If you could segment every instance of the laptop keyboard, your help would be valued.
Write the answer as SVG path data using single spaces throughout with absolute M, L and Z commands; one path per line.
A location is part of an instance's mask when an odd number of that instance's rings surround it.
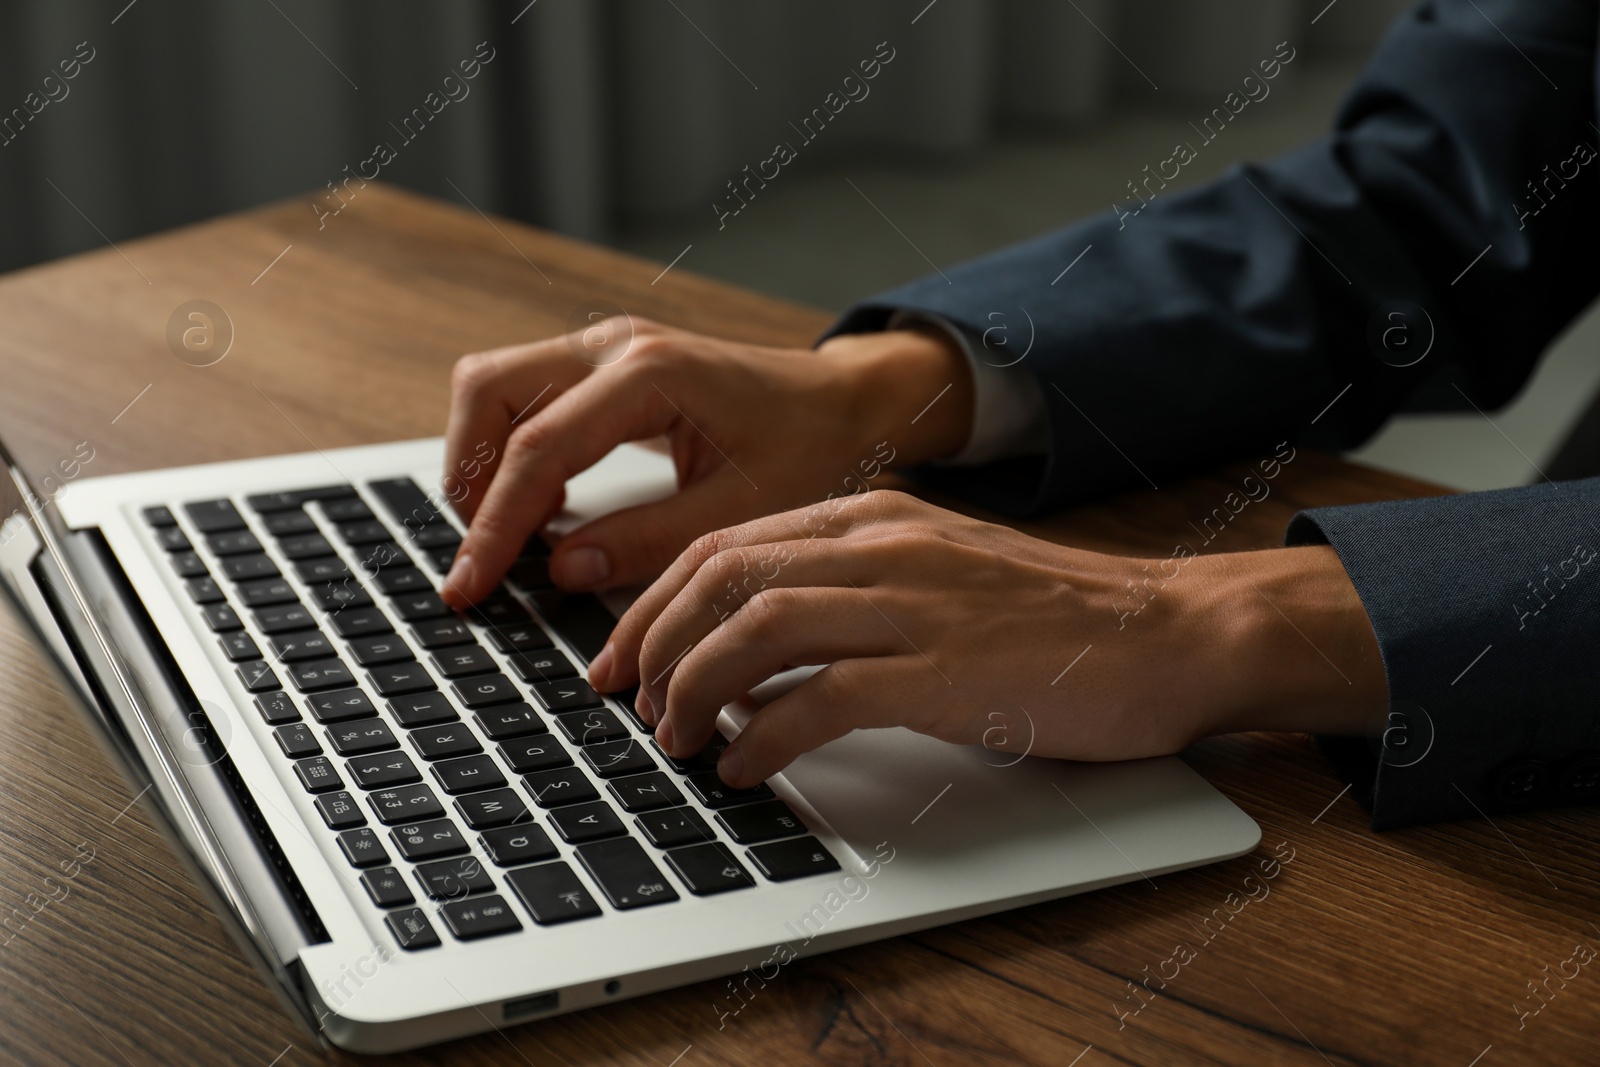
M 737 791 L 721 783 L 714 766 L 728 740 L 718 734 L 704 751 L 681 761 L 667 757 L 632 710 L 631 693 L 604 699 L 582 679 L 580 666 L 599 652 L 614 622 L 595 597 L 560 593 L 550 584 L 547 547 L 533 537 L 499 590 L 464 615 L 448 610 L 436 592 L 462 538 L 413 480 L 402 478 L 290 491 L 145 508 L 144 521 L 274 737 L 269 753 L 287 762 L 350 870 L 402 949 L 417 950 L 547 926 L 727 892 L 839 870 L 838 862 L 766 784 Z

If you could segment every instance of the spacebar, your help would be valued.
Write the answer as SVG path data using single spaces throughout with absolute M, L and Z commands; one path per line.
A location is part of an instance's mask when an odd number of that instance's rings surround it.
M 595 658 L 608 640 L 616 622 L 608 609 L 594 595 L 548 592 L 533 596 L 533 603 L 550 629 L 566 641 L 587 664 Z

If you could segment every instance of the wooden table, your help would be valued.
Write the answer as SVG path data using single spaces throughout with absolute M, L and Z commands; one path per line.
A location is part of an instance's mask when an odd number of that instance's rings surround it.
M 705 1065 L 828 1064 L 1423 1064 L 1594 1063 L 1600 1060 L 1600 966 L 1587 967 L 1521 1028 L 1515 1005 L 1536 1006 L 1529 989 L 1569 957 L 1579 938 L 1600 947 L 1599 813 L 1575 810 L 1376 834 L 1311 745 L 1302 738 L 1244 736 L 1201 743 L 1187 758 L 1264 827 L 1259 855 L 799 962 L 720 1031 L 714 1006 L 722 985 L 709 983 L 398 1057 L 400 1063 Z M 320 231 L 305 201 L 278 205 L 24 271 L 0 280 L 0 431 L 28 469 L 41 473 L 85 439 L 95 446 L 89 474 L 438 434 L 442 430 L 451 362 L 460 353 L 563 331 L 578 304 L 600 298 L 672 324 L 761 342 L 807 344 L 828 321 L 823 314 L 672 270 L 581 244 L 374 185 Z M 0 623 L 0 915 L 12 915 L 0 937 L 0 1061 L 80 1065 L 363 1062 L 311 1046 L 285 1016 L 205 906 L 82 722 L 69 712 L 16 627 Z M 1174 535 L 1237 486 L 1243 470 L 1226 470 L 1031 526 L 1036 533 L 1091 548 L 1168 553 Z M 1271 546 L 1298 507 L 1437 492 L 1429 486 L 1305 453 L 1213 545 L 1222 551 Z M 1172 967 L 1166 960 L 1282 841 L 1295 858 L 1137 1014 L 1127 1018 L 1129 982 Z M 165 340 L 169 314 L 189 299 L 209 299 L 227 310 L 237 338 L 224 361 L 201 369 L 176 359 Z

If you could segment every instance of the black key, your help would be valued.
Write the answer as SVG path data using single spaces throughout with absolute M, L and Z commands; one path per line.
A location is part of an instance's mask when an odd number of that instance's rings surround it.
M 219 556 L 228 556 L 262 552 L 262 546 L 254 534 L 247 530 L 236 530 L 220 533 L 214 533 L 207 536 L 207 545 L 211 552 Z
M 410 478 L 393 479 L 369 482 L 368 486 L 394 520 L 413 534 L 431 525 L 445 522 L 438 509 L 420 487 Z
M 168 553 L 187 552 L 192 549 L 192 545 L 188 538 L 180 528 L 174 527 L 157 528 L 153 531 L 156 541 Z
M 515 916 L 506 901 L 499 894 L 448 902 L 440 906 L 439 914 L 457 940 L 467 941 L 522 930 L 522 924 Z
M 222 559 L 220 565 L 225 576 L 236 582 L 262 578 L 279 576 L 280 572 L 275 563 L 264 554 L 230 556 Z
M 430 658 L 436 669 L 447 678 L 458 678 L 498 671 L 498 665 L 490 655 L 480 647 L 473 645 L 452 648 L 433 653 Z
M 459 645 L 475 645 L 475 639 L 471 631 L 461 619 L 453 617 L 448 617 L 424 622 L 411 628 L 411 636 L 423 649 L 433 649 Z
M 418 866 L 413 873 L 423 890 L 430 898 L 440 901 L 459 900 L 476 893 L 490 892 L 495 888 L 493 879 L 476 858 L 468 856 L 430 862 Z
M 372 717 L 377 714 L 376 709 L 363 691 L 357 687 L 314 694 L 306 700 L 313 715 L 318 721 L 325 724 Z
M 586 663 L 591 662 L 609 639 L 617 620 L 597 598 L 589 594 L 542 593 L 535 596 L 535 604 L 544 620 L 555 633 L 566 641 Z
M 295 508 L 265 516 L 264 524 L 269 533 L 276 537 L 281 538 L 317 532 L 314 520 L 301 509 Z
M 546 809 L 572 804 L 598 800 L 598 794 L 586 776 L 576 768 L 572 766 L 533 772 L 524 776 L 523 781 L 525 787 L 539 806 Z
M 209 628 L 214 632 L 224 632 L 242 629 L 243 624 L 231 607 L 225 603 L 205 605 L 202 610 Z
M 187 593 L 193 602 L 200 605 L 205 605 L 221 602 L 226 600 L 224 592 L 210 576 L 189 579 L 185 584 Z
M 380 665 L 366 672 L 370 682 L 381 696 L 392 696 L 435 689 L 434 680 L 422 665 L 413 661 Z
M 492 741 L 500 741 L 547 732 L 547 728 L 543 721 L 527 703 L 500 705 L 475 713 L 474 719 L 483 733 Z
M 277 728 L 274 732 L 275 739 L 286 756 L 292 759 L 320 754 L 321 747 L 310 727 L 304 723 L 294 723 Z
M 331 501 L 354 496 L 355 491 L 352 486 L 344 484 L 332 485 L 254 495 L 246 498 L 247 504 L 257 512 L 266 513 L 298 508 L 310 501 Z
M 346 666 L 337 657 L 328 659 L 309 661 L 288 666 L 287 670 L 296 687 L 302 691 L 309 691 L 351 686 L 356 681 Z
M 176 525 L 177 520 L 170 510 L 165 506 L 158 505 L 144 508 L 142 514 L 146 522 L 153 527 L 170 527 Z
M 243 662 L 236 668 L 236 672 L 245 689 L 253 694 L 277 690 L 282 686 L 275 672 L 269 664 L 261 660 Z
M 683 796 L 667 775 L 658 771 L 615 779 L 608 783 L 608 789 L 626 812 L 633 813 L 680 805 L 684 802 Z
M 300 579 L 308 584 L 342 579 L 350 576 L 350 570 L 342 559 L 332 555 L 298 560 L 293 567 Z
M 815 837 L 801 837 L 758 845 L 748 849 L 746 854 L 759 871 L 770 881 L 785 881 L 810 875 L 838 871 L 840 866 Z
M 358 549 L 356 568 L 358 572 L 372 578 L 387 569 L 401 570 L 408 568 L 414 569 L 411 559 L 398 545 L 391 541 L 383 541 L 363 546 Z
M 389 857 L 378 836 L 372 829 L 364 827 L 355 830 L 347 831 L 338 835 L 338 842 L 349 863 L 358 868 L 363 868 L 388 863 Z
M 602 914 L 599 905 L 566 863 L 556 862 L 518 869 L 507 873 L 506 879 L 534 920 L 541 925 L 551 925 Z
M 579 846 L 576 851 L 578 857 L 613 905 L 620 910 L 669 902 L 678 899 L 678 894 L 661 874 L 641 845 L 629 836 Z
M 652 771 L 656 770 L 656 765 L 643 744 L 631 739 L 593 745 L 583 748 L 581 755 L 592 771 L 599 777 L 610 778 Z
M 169 562 L 180 577 L 189 578 L 204 576 L 208 573 L 206 566 L 199 556 L 191 551 L 178 551 L 169 556 Z
M 641 813 L 633 821 L 651 844 L 661 849 L 674 848 L 683 845 L 716 840 L 715 835 L 697 810 L 689 807 L 678 807 Z
M 571 765 L 571 759 L 566 750 L 554 737 L 547 734 L 540 736 L 523 738 L 498 745 L 498 751 L 516 773 L 523 774 Z
M 554 809 L 547 818 L 568 843 L 577 844 L 625 834 L 627 829 L 604 800 Z
M 512 789 L 498 789 L 471 794 L 457 798 L 453 803 L 470 829 L 484 830 L 530 820 L 531 816 L 526 806 Z
M 314 804 L 330 829 L 338 831 L 365 825 L 367 820 L 357 804 L 354 797 L 347 790 L 319 795 Z
M 278 657 L 285 662 L 297 662 L 310 659 L 330 657 L 337 654 L 337 649 L 329 639 L 318 630 L 312 629 L 272 637 L 271 643 Z
M 497 591 L 469 610 L 469 617 L 476 623 L 493 628 L 522 625 L 532 622 L 532 616 L 519 602 L 503 591 Z
M 366 790 L 419 782 L 421 775 L 408 754 L 400 751 L 391 751 L 382 753 L 354 758 L 346 763 L 346 769 L 359 787 Z
M 489 629 L 487 636 L 498 651 L 505 653 L 539 651 L 550 649 L 554 643 L 537 623 L 528 622 Z M 530 678 L 525 675 L 524 680 L 533 681 L 546 680 L 545 676 Z
M 361 606 L 339 611 L 328 619 L 329 624 L 339 636 L 347 638 L 377 634 L 385 634 L 393 632 L 386 616 L 377 608 L 370 606 Z
M 436 947 L 442 942 L 429 924 L 423 911 L 417 907 L 386 914 L 385 921 L 401 948 L 410 951 Z
M 432 761 L 456 756 L 476 754 L 482 751 L 482 747 L 465 724 L 457 723 L 452 725 L 422 728 L 410 731 L 408 737 L 423 758 Z
M 435 763 L 431 770 L 441 789 L 448 794 L 459 794 L 503 787 L 507 782 L 492 758 L 484 753 Z
M 514 684 L 502 673 L 493 673 L 454 683 L 451 687 L 457 697 L 467 708 L 472 709 L 521 700 L 521 696 Z
M 199 531 L 207 534 L 244 528 L 245 522 L 231 501 L 226 498 L 184 504 L 183 508 L 189 519 Z
M 260 650 L 255 641 L 247 634 L 241 631 L 220 636 L 219 640 L 224 653 L 230 661 L 236 662 L 248 660 L 259 660 L 261 656 Z
M 432 582 L 415 566 L 385 567 L 375 576 L 375 581 L 382 592 L 391 596 L 432 590 Z
M 327 731 L 329 742 L 337 753 L 344 756 L 356 756 L 397 748 L 399 743 L 386 723 L 379 719 L 365 719 L 330 727 Z
M 363 873 L 361 880 L 369 895 L 380 908 L 391 908 L 410 904 L 414 902 L 414 898 L 400 872 L 393 867 L 384 867 Z M 392 920 L 405 913 L 399 913 L 389 917 L 393 926 Z M 415 911 L 419 919 L 422 912 Z M 422 921 L 426 928 L 426 920 Z
M 291 585 L 281 577 L 263 578 L 239 583 L 235 589 L 244 606 L 254 609 L 271 605 L 297 603 L 297 597 Z
M 339 526 L 337 531 L 342 540 L 349 545 L 361 545 L 390 540 L 389 530 L 383 524 L 372 520 L 350 523 Z
M 517 652 L 510 656 L 511 665 L 522 680 L 529 683 L 551 682 L 576 677 L 578 672 L 570 659 L 560 652 L 552 650 Z
M 533 557 L 548 557 L 551 552 L 551 546 L 546 543 L 540 534 L 536 532 L 527 538 L 519 551 L 518 559 L 523 559 Z
M 349 609 L 372 607 L 373 602 L 369 594 L 348 578 L 313 585 L 310 590 L 311 599 L 321 610 L 331 613 L 339 613 Z
M 392 601 L 394 608 L 401 618 L 407 621 L 415 621 L 446 616 L 451 614 L 435 592 L 428 591 L 403 594 Z
M 409 821 L 433 819 L 444 814 L 444 809 L 431 789 L 423 783 L 382 789 L 370 794 L 368 800 L 379 820 L 387 826 Z
M 552 588 L 548 558 L 536 556 L 522 559 L 513 564 L 508 575 L 509 581 L 519 588 L 530 591 L 536 591 Z
M 730 741 L 719 733 L 715 733 L 707 745 L 698 752 L 684 759 L 675 759 L 668 755 L 652 740 L 652 747 L 665 758 L 670 766 L 680 774 L 686 774 L 715 769 L 722 753 L 729 745 Z
M 769 787 L 762 783 L 747 789 L 734 789 L 723 783 L 715 770 L 708 770 L 687 775 L 684 780 L 696 798 L 706 807 L 716 809 L 763 800 L 771 799 L 773 795 Z
M 654 733 L 654 727 L 645 721 L 635 707 L 635 701 L 638 691 L 638 687 L 634 686 L 627 689 L 609 694 L 609 698 L 621 707 L 624 715 L 641 733 L 649 735 Z
M 333 523 L 340 524 L 373 519 L 373 513 L 360 499 L 351 494 L 347 498 L 334 500 L 325 500 L 321 504 L 324 515 Z
M 335 767 L 325 756 L 315 756 L 295 762 L 295 772 L 302 785 L 308 792 L 319 793 L 342 788 L 343 782 Z
M 738 861 L 726 844 L 716 841 L 671 850 L 666 853 L 667 862 L 694 895 L 703 896 L 754 886 L 754 880 Z
M 352 656 L 360 666 L 371 666 L 408 661 L 412 659 L 411 650 L 404 640 L 394 634 L 360 636 L 350 640 L 350 649 Z
M 305 608 L 297 603 L 260 608 L 252 613 L 254 621 L 259 629 L 268 634 L 272 634 L 302 629 L 314 626 L 313 617 Z
M 440 548 L 438 549 L 424 549 L 424 559 L 430 569 L 441 575 L 447 575 L 458 549 L 452 548 Z
M 602 697 L 585 681 L 573 679 L 532 683 L 531 687 L 536 697 L 548 712 L 564 712 L 603 706 Z
M 279 540 L 279 547 L 290 560 L 305 560 L 332 555 L 334 551 L 333 546 L 319 533 L 313 532 L 284 537 Z
M 301 717 L 288 694 L 280 690 L 255 697 L 255 704 L 259 713 L 268 724 L 275 726 L 299 721 Z
M 391 838 L 404 858 L 413 862 L 462 853 L 468 851 L 468 844 L 450 820 L 442 819 L 423 823 L 398 826 L 391 830 Z
M 741 844 L 752 844 L 806 833 L 806 827 L 786 804 L 777 799 L 720 810 L 716 815 L 717 820 L 734 840 Z
M 494 863 L 502 867 L 514 866 L 555 857 L 559 853 L 543 829 L 532 825 L 515 825 L 485 831 L 478 839 Z
M 580 745 L 594 744 L 628 738 L 628 731 L 609 709 L 597 708 L 588 711 L 570 712 L 555 717 L 557 723 L 567 738 Z
M 449 549 L 453 550 L 459 546 L 462 540 L 461 536 L 449 523 L 441 522 L 426 527 L 416 532 L 411 539 L 420 547 L 426 549 Z
M 388 701 L 388 709 L 402 727 L 411 728 L 456 721 L 458 714 L 445 695 L 437 691 L 402 696 Z

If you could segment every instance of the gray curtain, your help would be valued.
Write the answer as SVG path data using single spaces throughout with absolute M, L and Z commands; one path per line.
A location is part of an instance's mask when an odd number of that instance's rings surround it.
M 1210 107 L 1284 39 L 1304 54 L 1360 51 L 1402 5 L 1394 0 L 1222 0 L 657 0 L 453 0 L 449 4 L 399 0 L 145 0 L 66 4 L 55 0 L 8 0 L 0 17 L 0 268 L 10 268 L 276 199 L 327 190 L 387 142 L 396 152 L 381 178 L 595 240 L 659 217 L 701 214 L 713 228 L 729 182 L 789 143 L 803 168 L 863 154 L 920 163 L 974 154 L 1005 127 L 1070 131 L 1126 107 Z M 797 126 L 851 75 L 882 43 L 894 52 L 866 90 L 808 141 Z M 458 79 L 481 41 L 495 56 L 470 83 Z M 58 69 L 82 43 L 94 54 L 68 82 Z M 419 107 L 428 119 L 408 141 L 400 126 Z M 436 115 L 427 110 L 428 93 L 456 94 Z

